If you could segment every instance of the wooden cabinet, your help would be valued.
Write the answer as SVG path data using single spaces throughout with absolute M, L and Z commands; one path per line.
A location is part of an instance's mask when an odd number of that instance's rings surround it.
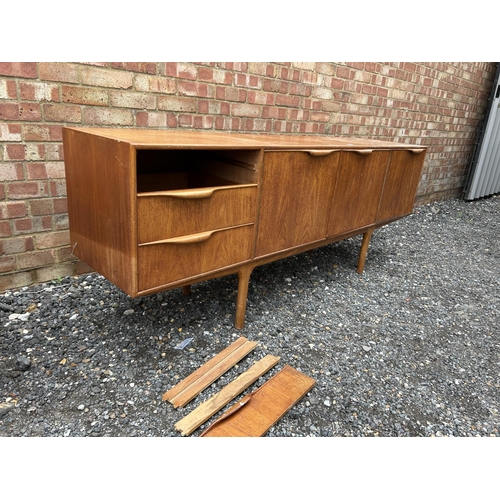
M 362 272 L 370 237 L 375 228 L 411 213 L 425 155 L 425 149 L 402 144 L 369 140 L 315 136 L 263 136 L 257 135 L 127 129 L 89 129 L 63 128 L 63 134 L 71 243 L 73 253 L 131 296 L 136 297 L 178 287 L 187 292 L 192 283 L 234 273 L 239 275 L 236 327 L 243 327 L 250 273 L 256 266 L 358 234 L 364 234 L 358 268 Z

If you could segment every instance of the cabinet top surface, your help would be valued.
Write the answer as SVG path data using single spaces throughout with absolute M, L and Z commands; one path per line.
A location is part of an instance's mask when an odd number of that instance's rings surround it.
M 100 128 L 82 128 L 66 127 L 64 129 L 93 135 L 128 143 L 138 149 L 176 149 L 180 148 L 189 149 L 283 149 L 385 149 L 426 149 L 425 146 L 360 138 L 342 137 L 316 135 L 312 136 L 296 135 L 250 134 L 219 132 L 139 129 L 125 128 L 118 129 Z

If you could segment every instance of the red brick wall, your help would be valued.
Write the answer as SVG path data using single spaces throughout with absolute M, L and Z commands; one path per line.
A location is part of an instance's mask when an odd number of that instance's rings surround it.
M 386 139 L 430 146 L 417 200 L 418 204 L 460 196 L 471 157 L 478 125 L 484 114 L 497 63 L 20 63 L 0 63 L 0 291 L 86 271 L 86 266 L 72 258 L 69 246 L 61 129 L 63 125 L 200 129 L 268 133 L 343 135 Z

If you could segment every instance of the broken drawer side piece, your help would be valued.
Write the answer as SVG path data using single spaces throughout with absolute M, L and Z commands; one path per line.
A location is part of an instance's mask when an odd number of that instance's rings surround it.
M 270 379 L 258 389 L 233 406 L 200 435 L 204 437 L 261 437 L 302 398 L 315 386 L 315 380 L 286 364 L 283 369 Z
M 241 337 L 234 342 L 168 391 L 163 396 L 163 401 L 168 401 L 176 407 L 183 407 L 212 383 L 219 378 L 257 346 L 257 342 Z
M 175 424 L 175 429 L 181 432 L 183 436 L 189 435 L 218 411 L 246 389 L 260 377 L 266 373 L 278 363 L 281 358 L 270 355 L 267 355 L 227 385 L 216 394 L 201 404 L 194 410 Z

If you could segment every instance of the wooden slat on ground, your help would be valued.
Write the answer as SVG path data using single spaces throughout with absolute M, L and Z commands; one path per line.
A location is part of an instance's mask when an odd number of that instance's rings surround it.
M 216 394 L 200 405 L 198 407 L 175 424 L 175 429 L 179 431 L 184 435 L 189 435 L 218 411 L 247 388 L 261 376 L 268 371 L 278 363 L 281 358 L 270 355 L 267 355 L 227 385 Z
M 270 379 L 258 389 L 234 405 L 215 422 L 203 432 L 201 436 L 210 437 L 255 437 L 262 436 L 306 394 L 316 384 L 313 379 L 291 367 L 286 365 L 283 369 Z
M 177 408 L 185 405 L 226 372 L 256 347 L 257 342 L 251 341 L 241 336 L 234 342 L 168 391 L 163 396 L 163 400 L 171 402 Z

